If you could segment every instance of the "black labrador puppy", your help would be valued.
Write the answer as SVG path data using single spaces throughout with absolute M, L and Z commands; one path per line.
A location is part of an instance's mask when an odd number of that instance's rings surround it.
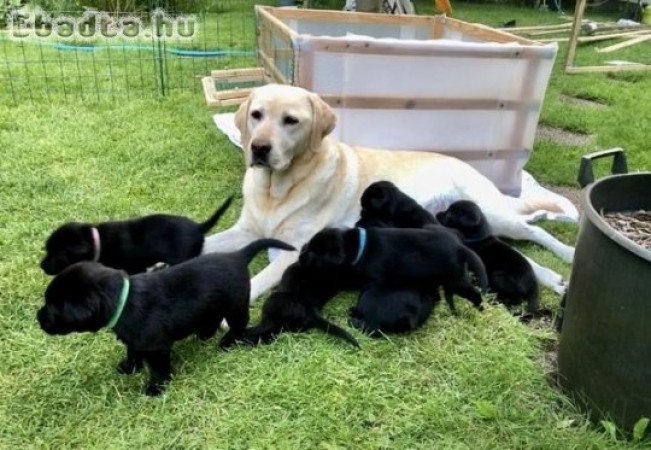
M 531 266 L 524 256 L 494 235 L 484 215 L 478 205 L 471 201 L 463 200 L 455 202 L 445 211 L 437 214 L 437 218 L 442 225 L 458 230 L 463 236 L 464 243 L 479 255 L 485 265 L 490 289 L 494 291 L 498 301 L 508 306 L 516 306 L 526 301 L 526 314 L 533 315 L 538 311 L 539 295 L 538 284 Z
M 392 183 L 388 181 L 381 181 L 370 184 L 363 193 L 361 199 L 361 217 L 355 226 L 364 228 L 375 227 L 406 228 L 421 228 L 429 224 L 438 224 L 436 218 L 409 196 L 400 190 Z
M 379 336 L 378 330 L 384 333 L 404 333 L 412 331 L 429 317 L 433 307 L 431 298 L 438 297 L 438 292 L 430 289 L 430 293 L 416 289 L 406 289 L 394 290 L 377 287 L 373 287 L 361 293 L 356 306 L 351 309 L 351 325 Z M 355 226 L 365 228 L 373 227 L 396 228 L 421 228 L 427 225 L 438 223 L 433 215 L 427 211 L 414 200 L 389 181 L 379 181 L 368 186 L 361 197 L 361 216 Z
M 440 299 L 436 291 L 428 292 L 423 290 L 409 289 L 390 289 L 380 286 L 373 286 L 361 292 L 356 305 L 350 309 L 350 324 L 373 337 L 379 337 L 384 333 L 410 333 L 425 323 L 431 314 L 435 305 Z
M 170 265 L 177 264 L 197 256 L 201 253 L 204 241 L 204 236 L 217 222 L 230 205 L 234 197 L 229 197 L 209 219 L 202 223 L 197 223 L 185 217 L 160 214 L 146 216 L 129 220 L 106 222 L 95 225 L 87 223 L 70 222 L 61 226 L 50 235 L 46 242 L 46 255 L 41 263 L 41 267 L 48 275 L 55 275 L 72 264 L 82 261 L 95 261 L 112 268 L 125 270 L 129 274 L 139 273 L 160 262 Z
M 457 294 L 469 300 L 476 308 L 481 309 L 481 295 L 470 283 L 466 269 L 466 264 L 477 278 L 482 290 L 487 286 L 486 272 L 483 264 L 478 256 L 464 245 L 456 233 L 439 225 L 428 225 L 427 229 L 365 228 L 346 229 L 326 228 L 315 235 L 302 249 L 299 258 L 300 264 L 311 270 L 324 273 L 335 268 L 342 268 L 353 271 L 367 283 L 391 288 L 424 289 L 428 292 L 442 285 L 450 310 L 455 311 L 452 294 Z
M 281 332 L 303 332 L 313 329 L 319 329 L 331 335 L 345 340 L 354 346 L 359 347 L 358 342 L 348 332 L 323 318 L 321 311 L 325 304 L 341 290 L 357 287 L 352 279 L 348 281 L 344 280 L 345 274 L 338 275 L 331 271 L 327 274 L 315 274 L 296 262 L 289 266 L 283 274 L 281 281 L 273 290 L 262 307 L 262 316 L 259 324 L 246 330 L 246 341 L 252 344 L 272 342 Z
M 220 347 L 227 347 L 243 337 L 249 318 L 249 305 L 250 285 L 248 265 L 255 255 L 265 248 L 274 247 L 286 250 L 295 250 L 292 246 L 273 239 L 260 239 L 236 252 L 207 254 L 159 271 L 139 274 L 129 277 L 123 271 L 109 268 L 94 262 L 81 262 L 70 266 L 54 278 L 45 291 L 45 305 L 38 311 L 37 318 L 42 329 L 50 335 L 62 335 L 74 332 L 96 332 L 104 327 L 112 328 L 118 339 L 126 345 L 126 358 L 117 366 L 120 373 L 131 374 L 142 369 L 144 362 L 149 366 L 150 377 L 146 390 L 147 395 L 154 396 L 162 392 L 171 375 L 170 353 L 173 343 L 194 333 L 201 339 L 208 339 L 216 333 L 223 318 L 231 326 L 220 342 Z

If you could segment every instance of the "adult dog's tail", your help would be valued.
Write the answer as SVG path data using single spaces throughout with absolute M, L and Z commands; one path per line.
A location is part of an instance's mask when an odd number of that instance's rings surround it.
M 343 339 L 355 347 L 360 348 L 360 346 L 357 340 L 345 330 L 330 322 L 321 316 L 320 312 L 316 308 L 312 308 L 312 312 L 315 328 L 319 329 L 330 335 Z
M 206 234 L 212 227 L 216 225 L 216 224 L 227 209 L 228 209 L 232 202 L 234 196 L 230 196 L 227 200 L 222 203 L 222 204 L 212 216 L 207 220 L 199 225 L 199 228 L 202 234 Z
M 292 246 L 279 240 L 273 239 L 259 239 L 239 250 L 239 253 L 244 257 L 247 264 L 261 251 L 268 248 L 278 248 L 284 250 L 293 251 L 297 250 Z
M 470 249 L 466 247 L 462 247 L 461 251 L 465 260 L 468 264 L 470 271 L 474 274 L 477 279 L 479 286 L 482 291 L 486 291 L 488 288 L 488 279 L 485 267 L 482 261 L 478 255 Z

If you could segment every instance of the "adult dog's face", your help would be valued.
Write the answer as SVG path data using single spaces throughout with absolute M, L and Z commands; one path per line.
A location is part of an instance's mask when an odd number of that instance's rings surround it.
M 332 131 L 335 125 L 335 116 L 327 104 L 316 95 L 301 88 L 284 85 L 271 84 L 253 90 L 247 101 L 241 105 L 235 116 L 235 123 L 241 133 L 246 162 L 248 167 L 261 167 L 277 171 L 283 171 L 290 167 L 295 158 L 310 151 L 317 153 L 320 149 L 323 138 Z
M 63 271 L 52 280 L 45 291 L 45 305 L 37 312 L 37 318 L 41 328 L 48 334 L 57 335 L 62 335 L 74 332 L 96 331 L 106 325 L 110 312 L 106 311 L 108 295 L 116 295 L 120 288 L 122 276 L 120 271 L 107 268 L 98 263 L 90 262 L 83 262 L 74 264 Z
M 46 255 L 41 263 L 41 267 L 46 274 L 50 275 L 54 275 L 60 272 L 67 267 L 77 262 L 93 259 L 94 248 L 92 242 L 91 227 L 80 223 L 68 223 L 63 225 L 53 232 L 47 240 L 45 245 Z

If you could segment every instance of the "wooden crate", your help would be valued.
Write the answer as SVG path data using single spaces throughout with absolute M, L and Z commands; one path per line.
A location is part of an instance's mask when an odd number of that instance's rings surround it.
M 434 151 L 454 156 L 469 162 L 494 182 L 504 193 L 518 194 L 521 187 L 521 170 L 530 157 L 541 106 L 557 50 L 556 43 L 543 44 L 482 25 L 468 23 L 442 16 L 419 16 L 358 13 L 256 6 L 259 61 L 275 82 L 296 85 L 318 93 L 330 104 L 339 120 L 332 138 L 354 145 L 383 148 Z
M 253 88 L 267 83 L 272 80 L 264 68 L 245 68 L 239 69 L 218 70 L 212 71 L 210 76 L 202 78 L 202 82 L 206 103 L 211 107 L 220 107 L 238 105 L 244 101 L 248 96 Z

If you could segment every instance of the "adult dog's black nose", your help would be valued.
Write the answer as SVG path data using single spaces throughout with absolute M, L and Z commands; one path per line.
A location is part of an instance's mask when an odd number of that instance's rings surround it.
M 271 151 L 272 147 L 270 143 L 266 142 L 255 142 L 255 141 L 251 143 L 251 150 L 253 158 L 253 164 L 260 164 L 264 165 L 267 164 L 267 160 L 268 156 Z

